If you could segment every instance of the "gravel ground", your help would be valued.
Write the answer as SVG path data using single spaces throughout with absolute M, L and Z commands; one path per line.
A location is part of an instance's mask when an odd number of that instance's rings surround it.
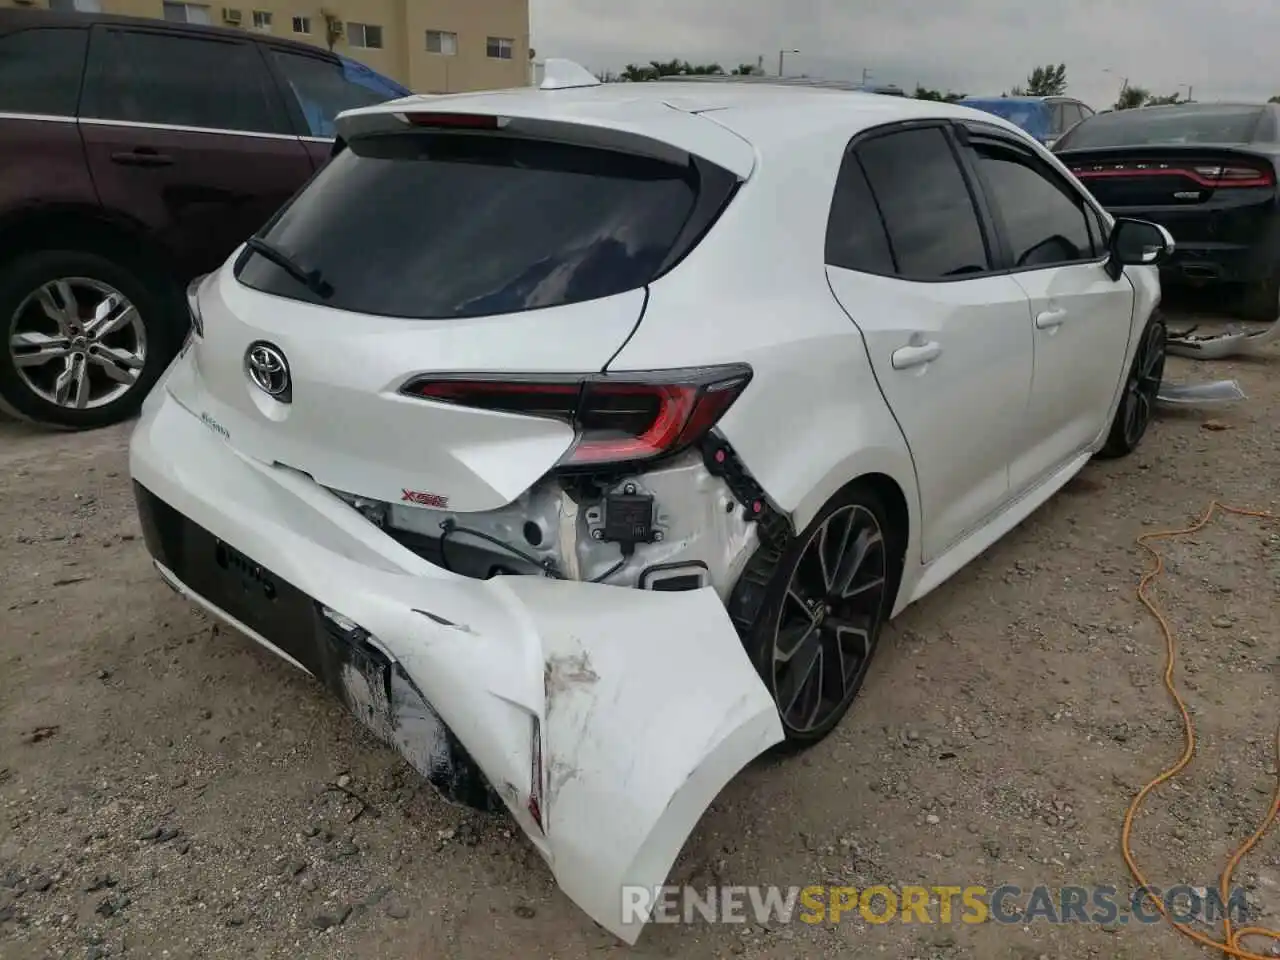
M 629 952 L 561 896 L 535 852 L 508 823 L 447 806 L 308 679 L 203 616 L 163 586 L 148 564 L 131 504 L 123 427 L 87 435 L 50 434 L 0 420 L 0 945 L 0 957 L 235 958 L 729 957 L 878 956 L 924 960 L 1207 956 L 1162 925 L 884 923 L 652 926 Z M 736 884 L 1109 885 L 1132 890 L 1117 842 L 1126 806 L 1136 789 L 1179 755 L 1179 722 L 1161 686 L 1162 636 L 1132 596 L 1145 561 L 1135 536 L 1187 523 L 1213 498 L 1274 511 L 1280 474 L 1280 352 L 1263 359 L 1202 365 L 1170 361 L 1170 380 L 1237 376 L 1252 399 L 1214 412 L 1165 415 L 1132 459 L 1090 466 L 1064 492 L 966 570 L 891 626 L 863 697 L 830 739 L 802 756 L 758 763 L 730 784 L 688 842 L 673 876 L 682 882 Z M 1192 769 L 1153 797 L 1136 830 L 1136 851 L 1157 885 L 1213 886 L 1222 863 L 1264 812 L 1275 772 L 1272 742 L 1280 648 L 1274 613 L 1280 572 L 1280 527 L 1232 517 L 1167 549 L 1170 571 L 1159 592 L 1183 641 L 1180 680 L 1194 711 L 1202 745 Z M 1273 836 L 1240 869 L 1254 905 L 1280 912 L 1280 848 Z

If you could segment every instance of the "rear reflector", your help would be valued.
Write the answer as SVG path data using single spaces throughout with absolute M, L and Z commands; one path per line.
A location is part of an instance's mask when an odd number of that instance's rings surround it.
M 496 130 L 505 125 L 505 118 L 489 115 L 477 115 L 454 113 L 434 113 L 414 112 L 400 115 L 408 124 L 419 127 L 444 128 L 456 128 L 478 130 Z
M 479 409 L 554 419 L 573 426 L 576 440 L 557 465 L 568 468 L 646 461 L 683 450 L 704 437 L 740 395 L 752 376 L 749 366 L 736 364 L 709 368 L 636 374 L 594 375 L 571 379 L 517 380 L 482 377 L 418 379 L 407 384 L 402 392 L 410 396 Z
M 1070 168 L 1076 177 L 1082 180 L 1122 178 L 1138 179 L 1153 177 L 1179 177 L 1189 179 L 1204 187 L 1211 189 L 1233 187 L 1271 187 L 1276 185 L 1274 170 L 1234 164 L 1225 165 L 1213 164 L 1178 165 L 1146 162 L 1085 165 L 1075 165 Z

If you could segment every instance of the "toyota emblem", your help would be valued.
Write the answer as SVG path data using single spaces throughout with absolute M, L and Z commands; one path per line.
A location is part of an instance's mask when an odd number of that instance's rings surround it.
M 266 342 L 258 341 L 250 345 L 245 354 L 245 367 L 250 380 L 267 395 L 282 403 L 290 403 L 292 398 L 292 386 L 289 365 L 283 353 L 278 347 Z

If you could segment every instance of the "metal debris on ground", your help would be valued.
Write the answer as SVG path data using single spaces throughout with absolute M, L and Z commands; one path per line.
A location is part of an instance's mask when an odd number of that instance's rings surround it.
M 1166 350 L 1171 355 L 1206 360 L 1211 360 L 1255 353 L 1280 337 L 1280 318 L 1259 330 L 1250 331 L 1231 328 L 1221 334 L 1197 335 L 1198 324 L 1178 333 L 1170 332 L 1166 339 Z
M 1162 404 L 1170 406 L 1191 406 L 1226 403 L 1248 399 L 1238 381 L 1229 379 L 1196 384 L 1162 384 L 1156 399 Z

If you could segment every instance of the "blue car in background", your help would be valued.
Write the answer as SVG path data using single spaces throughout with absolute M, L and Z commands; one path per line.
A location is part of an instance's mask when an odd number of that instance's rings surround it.
M 314 85 L 305 91 L 290 78 L 290 83 L 302 109 L 312 135 L 319 138 L 332 138 L 335 132 L 334 119 L 341 111 L 375 104 L 412 95 L 409 89 L 363 64 L 339 54 L 335 54 L 342 67 L 342 74 L 313 78 Z
M 959 104 L 996 115 L 1018 126 L 1049 147 L 1068 130 L 1084 119 L 1094 115 L 1094 111 L 1079 100 L 1062 96 L 1039 97 L 1031 96 L 1002 96 L 998 97 L 964 97 Z

